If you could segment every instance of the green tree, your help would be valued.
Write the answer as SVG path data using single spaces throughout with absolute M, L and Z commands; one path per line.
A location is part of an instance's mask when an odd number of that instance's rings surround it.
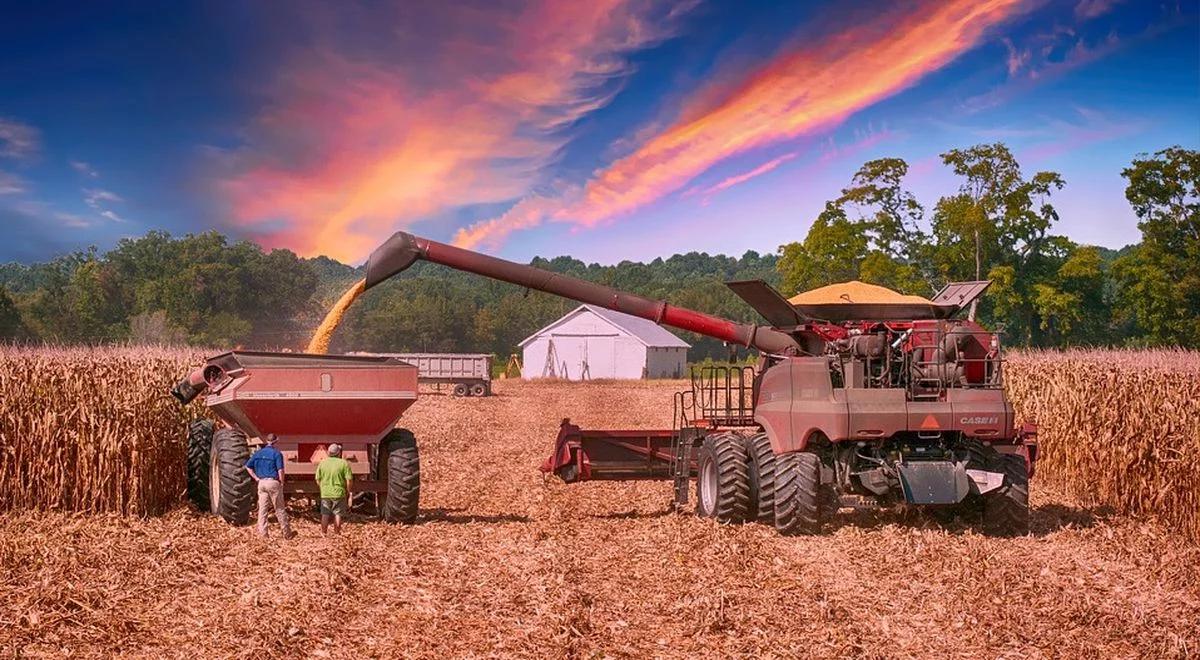
M 1053 269 L 1053 264 L 1037 263 L 1047 258 L 1048 230 L 1059 216 L 1049 200 L 1050 194 L 1066 185 L 1058 173 L 1043 171 L 1026 180 L 1012 152 L 1002 142 L 951 150 L 941 155 L 943 162 L 964 179 L 957 194 L 940 199 L 934 212 L 933 225 L 938 269 L 945 279 L 984 279 L 994 268 L 1007 266 L 1013 270 L 1012 293 L 1018 303 L 1014 319 L 1020 327 L 1026 341 L 1031 343 L 1037 323 L 1033 301 L 1035 283 L 1046 284 L 1031 276 L 1035 271 Z M 976 303 L 971 307 L 970 318 L 976 317 Z
M 0 340 L 19 338 L 23 332 L 23 326 L 20 312 L 15 301 L 4 286 L 0 286 Z
M 1143 238 L 1142 244 L 1131 253 L 1119 259 L 1114 267 L 1119 285 L 1119 300 L 1134 320 L 1144 342 L 1155 345 L 1177 345 L 1194 348 L 1200 347 L 1200 152 L 1176 146 L 1136 159 L 1122 173 L 1127 180 L 1126 196 L 1138 217 Z

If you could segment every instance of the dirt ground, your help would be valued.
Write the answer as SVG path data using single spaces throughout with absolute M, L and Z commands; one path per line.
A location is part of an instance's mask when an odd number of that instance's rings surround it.
M 0 649 L 9 655 L 256 656 L 527 656 L 1182 657 L 1200 654 L 1200 550 L 1173 540 L 1161 527 L 1080 508 L 1035 485 L 1033 533 L 1018 539 L 997 539 L 896 514 L 843 516 L 825 537 L 784 538 L 762 525 L 727 526 L 667 511 L 667 483 L 566 485 L 544 480 L 536 467 L 549 452 L 561 417 L 591 427 L 658 427 L 670 424 L 672 383 L 501 383 L 494 398 L 458 400 L 434 394 L 423 397 L 406 418 L 421 444 L 423 476 L 420 524 L 406 528 L 364 520 L 352 523 L 340 539 L 323 539 L 313 518 L 296 507 L 298 538 L 259 540 L 250 528 L 233 528 L 183 509 L 157 519 L 31 514 L 0 516 Z

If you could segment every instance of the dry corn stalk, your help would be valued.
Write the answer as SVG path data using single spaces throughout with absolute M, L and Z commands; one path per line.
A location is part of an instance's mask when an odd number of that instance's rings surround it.
M 1183 351 L 1070 350 L 1065 352 L 1031 351 L 1014 353 L 1006 367 L 1006 387 L 1020 418 L 1039 423 L 1040 454 L 1037 478 L 1063 488 L 1085 505 L 1110 507 L 1119 513 L 1156 516 L 1193 541 L 1200 541 L 1200 353 Z
M 125 348 L 27 349 L 0 347 L 0 510 L 45 509 L 92 512 L 118 512 L 131 515 L 156 515 L 179 503 L 184 489 L 185 431 L 187 421 L 204 411 L 200 406 L 181 407 L 167 394 L 172 384 L 200 360 L 200 356 L 189 351 L 160 348 Z

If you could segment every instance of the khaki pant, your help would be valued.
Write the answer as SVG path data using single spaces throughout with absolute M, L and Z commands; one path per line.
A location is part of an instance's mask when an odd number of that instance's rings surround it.
M 258 533 L 262 536 L 267 537 L 269 508 L 273 508 L 283 533 L 285 537 L 290 536 L 291 532 L 287 515 L 285 499 L 281 483 L 274 479 L 260 479 L 257 487 L 258 497 Z

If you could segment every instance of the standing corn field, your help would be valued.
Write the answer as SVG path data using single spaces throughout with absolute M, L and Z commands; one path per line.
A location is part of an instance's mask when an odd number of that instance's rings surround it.
M 24 349 L 0 346 L 0 510 L 33 509 L 156 515 L 179 503 L 184 489 L 184 448 L 181 431 L 198 410 L 181 408 L 166 394 L 174 380 L 200 358 L 190 351 L 164 348 L 64 348 Z
M 1063 352 L 1015 352 L 1006 367 L 1006 385 L 1018 417 L 1038 422 L 1040 451 L 1038 479 L 1062 489 L 1086 506 L 1107 506 L 1122 514 L 1153 515 L 1194 541 L 1200 541 L 1200 353 L 1181 351 L 1074 350 Z

